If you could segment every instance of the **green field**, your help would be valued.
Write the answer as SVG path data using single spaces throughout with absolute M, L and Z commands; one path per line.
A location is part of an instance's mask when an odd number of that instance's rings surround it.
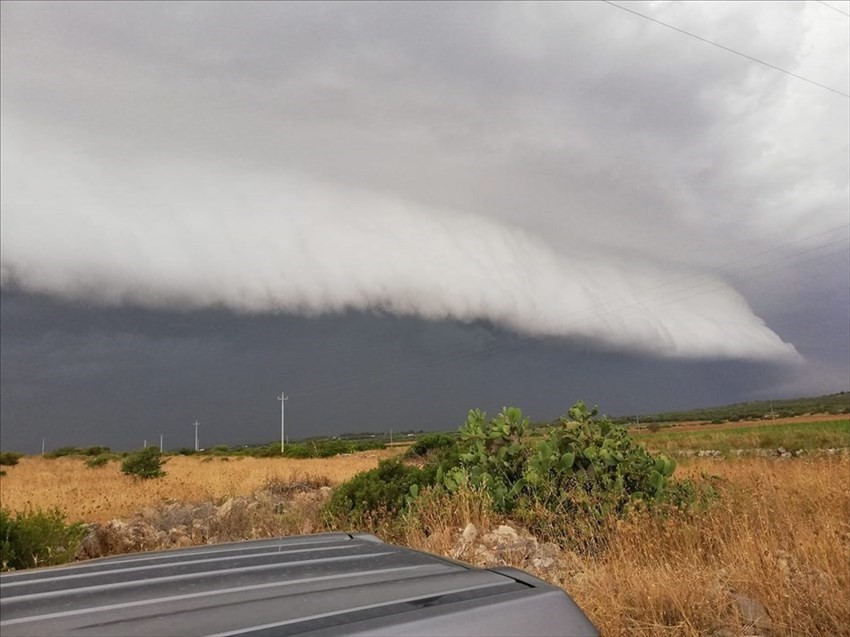
M 850 392 L 842 392 L 834 394 L 821 396 L 730 404 L 723 406 L 653 414 L 640 414 L 640 423 L 700 421 L 719 423 L 746 420 L 760 420 L 773 417 L 779 418 L 822 413 L 836 414 L 837 419 L 850 412 Z M 631 415 L 619 418 L 611 418 L 614 422 L 625 424 L 635 422 L 635 417 Z
M 784 448 L 788 450 L 850 447 L 850 420 L 842 419 L 831 421 L 775 425 L 747 426 L 736 428 L 701 431 L 663 431 L 654 433 L 648 432 L 633 434 L 636 440 L 651 450 L 662 451 L 691 450 L 715 450 L 726 452 L 736 449 L 773 449 Z

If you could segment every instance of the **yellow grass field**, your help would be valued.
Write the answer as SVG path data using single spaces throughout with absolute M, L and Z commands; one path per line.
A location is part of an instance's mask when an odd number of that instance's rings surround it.
M 574 553 L 566 546 L 556 568 L 540 575 L 567 590 L 605 636 L 708 636 L 761 635 L 766 637 L 850 635 L 850 454 L 787 459 L 750 457 L 729 459 L 702 458 L 683 461 L 677 477 L 712 476 L 721 498 L 708 510 L 665 518 L 641 515 L 619 522 L 605 549 L 593 554 Z M 388 450 L 327 459 L 307 460 L 242 458 L 229 460 L 174 456 L 165 466 L 166 478 L 139 482 L 120 474 L 117 463 L 91 470 L 79 459 L 24 458 L 0 480 L 3 508 L 12 509 L 60 507 L 71 519 L 97 522 L 130 517 L 144 508 L 171 501 L 217 501 L 258 491 L 268 480 L 297 474 L 324 475 L 336 484 L 400 451 Z M 384 539 L 450 556 L 460 531 L 471 520 L 482 532 L 509 521 L 463 497 L 421 511 L 431 530 L 423 535 L 421 525 L 402 523 Z M 758 600 L 770 618 L 767 626 L 753 626 L 741 612 L 739 598 Z
M 267 480 L 301 474 L 326 476 L 334 485 L 346 480 L 359 472 L 373 468 L 382 459 L 403 453 L 404 448 L 370 451 L 324 459 L 291 459 L 240 457 L 225 459 L 214 457 L 207 461 L 200 457 L 178 456 L 170 457 L 164 466 L 166 477 L 153 480 L 138 480 L 120 473 L 120 460 L 99 468 L 88 468 L 82 459 L 66 457 L 51 459 L 24 456 L 16 466 L 4 467 L 8 475 L 0 479 L 0 503 L 6 510 L 19 511 L 30 507 L 45 509 L 57 507 L 66 513 L 69 520 L 102 523 L 112 519 L 130 517 L 141 509 L 168 501 L 183 501 L 192 502 L 219 501 L 228 497 L 248 495 L 262 488 Z

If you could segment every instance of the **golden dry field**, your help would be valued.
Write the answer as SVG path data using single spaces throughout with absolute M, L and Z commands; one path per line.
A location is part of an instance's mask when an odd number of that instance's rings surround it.
M 578 553 L 564 546 L 555 567 L 538 575 L 567 590 L 605 636 L 708 636 L 761 635 L 766 637 L 850 635 L 850 456 L 846 453 L 795 458 L 696 458 L 683 461 L 676 477 L 709 478 L 721 496 L 708 510 L 671 516 L 636 515 L 618 522 L 604 547 L 593 553 Z M 388 450 L 327 459 L 305 460 L 241 458 L 228 460 L 175 456 L 165 465 L 166 478 L 138 482 L 119 473 L 117 462 L 100 469 L 87 468 L 81 459 L 24 458 L 0 480 L 4 509 L 60 507 L 73 521 L 102 522 L 115 518 L 128 518 L 144 508 L 172 501 L 216 501 L 257 491 L 270 479 L 284 479 L 295 474 L 324 475 L 335 484 L 376 465 L 379 459 L 400 451 Z M 474 551 L 457 552 L 459 532 L 470 521 L 483 533 L 504 523 L 518 525 L 490 511 L 480 499 L 461 493 L 451 499 L 435 497 L 418 508 L 414 516 L 387 524 L 384 539 L 408 546 L 475 562 Z M 741 600 L 756 600 L 770 619 L 756 627 L 741 611 Z M 314 517 L 301 528 L 325 529 L 314 508 L 301 514 Z
M 382 459 L 403 453 L 404 447 L 385 450 L 376 450 L 324 459 L 289 459 L 242 457 L 215 457 L 207 458 L 184 456 L 169 457 L 163 468 L 167 476 L 154 480 L 137 480 L 120 472 L 120 461 L 113 461 L 100 468 L 88 468 L 81 458 L 64 457 L 55 459 L 23 457 L 16 466 L 4 467 L 8 475 L 0 479 L 0 502 L 5 509 L 15 511 L 29 507 L 45 509 L 57 507 L 66 513 L 69 519 L 101 523 L 112 519 L 130 517 L 141 509 L 168 501 L 203 502 L 248 495 L 261 489 L 267 480 L 287 478 L 295 474 L 321 475 L 327 477 L 334 485 L 346 480 L 359 472 L 373 468 Z
M 570 591 L 605 635 L 709 635 L 719 627 L 723 616 L 736 616 L 735 594 L 761 601 L 771 620 L 769 629 L 749 630 L 739 616 L 731 634 L 800 635 L 850 635 L 850 457 L 840 457 L 785 461 L 772 459 L 696 460 L 680 469 L 679 476 L 706 472 L 721 477 L 721 499 L 712 509 L 689 520 L 674 519 L 664 520 L 635 519 L 622 523 L 605 553 L 589 563 L 583 579 Z
M 556 569 L 540 576 L 568 591 L 604 636 L 733 636 L 740 635 L 789 636 L 850 636 L 850 455 L 805 459 L 693 459 L 677 470 L 678 477 L 714 476 L 721 499 L 706 512 L 670 517 L 639 515 L 619 522 L 606 547 L 594 555 L 578 555 L 566 550 Z M 413 532 L 400 539 L 412 547 L 449 555 L 457 528 L 471 519 L 479 527 L 491 528 L 500 522 L 472 502 L 462 501 L 455 511 L 425 511 L 432 528 L 447 527 L 426 537 Z M 741 613 L 737 600 L 758 600 L 769 618 L 763 626 L 752 625 Z

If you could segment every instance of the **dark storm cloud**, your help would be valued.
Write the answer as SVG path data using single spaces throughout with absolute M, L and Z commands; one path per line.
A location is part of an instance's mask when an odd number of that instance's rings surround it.
M 492 413 L 506 404 L 520 405 L 536 420 L 554 419 L 578 398 L 597 404 L 607 413 L 616 414 L 711 404 L 719 394 L 733 401 L 788 378 L 782 368 L 764 364 L 654 361 L 550 341 L 527 341 L 484 325 L 459 325 L 354 313 L 310 319 L 294 317 L 235 317 L 227 312 L 150 312 L 124 308 L 98 309 L 5 291 L 0 300 L 2 358 L 0 364 L 2 386 L 0 446 L 36 453 L 44 436 L 48 447 L 105 444 L 122 450 L 156 442 L 163 433 L 167 447 L 193 446 L 194 420 L 199 419 L 201 446 L 269 442 L 279 436 L 279 404 L 274 398 L 284 388 L 287 393 L 287 430 L 292 439 L 351 431 L 449 430 L 459 426 L 469 408 L 479 407 Z

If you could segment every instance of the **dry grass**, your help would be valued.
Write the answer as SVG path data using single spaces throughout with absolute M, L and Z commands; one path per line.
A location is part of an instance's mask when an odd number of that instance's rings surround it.
M 556 567 L 540 575 L 569 592 L 605 636 L 729 635 L 808 636 L 850 635 L 850 456 L 779 460 L 765 458 L 695 459 L 682 464 L 676 475 L 683 477 L 710 473 L 722 498 L 710 510 L 661 518 L 643 514 L 617 524 L 604 549 L 591 556 L 565 550 Z M 246 459 L 204 462 L 197 458 L 173 458 L 166 466 L 167 478 L 139 483 L 121 475 L 114 463 L 103 469 L 87 469 L 80 460 L 24 459 L 2 479 L 3 507 L 19 509 L 29 504 L 44 507 L 58 505 L 72 517 L 93 521 L 130 516 L 144 507 L 167 501 L 217 501 L 263 489 L 276 480 L 296 479 L 296 475 L 324 475 L 334 484 L 376 464 L 383 452 L 369 452 L 355 456 L 321 460 Z M 446 555 L 456 554 L 458 533 L 470 521 L 483 533 L 506 521 L 492 513 L 485 498 L 470 492 L 451 499 L 444 495 L 430 494 L 404 519 L 379 521 L 386 540 Z M 273 531 L 301 532 L 323 529 L 320 509 L 314 507 L 275 517 Z M 742 615 L 735 595 L 758 600 L 770 617 L 770 626 L 755 626 Z M 471 550 L 461 556 L 472 560 Z
M 796 460 L 756 458 L 728 460 L 695 459 L 679 470 L 682 477 L 710 474 L 722 498 L 705 512 L 658 517 L 646 513 L 618 523 L 605 548 L 593 555 L 565 551 L 556 568 L 538 575 L 567 590 L 605 636 L 682 636 L 715 635 L 828 636 L 850 635 L 850 456 Z M 485 499 L 469 492 L 453 500 L 438 495 L 422 501 L 404 525 L 387 528 L 395 542 L 448 556 L 458 556 L 458 532 L 470 521 L 483 533 L 506 521 L 490 511 Z M 759 601 L 770 619 L 757 625 L 742 615 L 735 596 Z M 459 557 L 475 561 L 472 546 Z
M 370 451 L 328 459 L 289 459 L 240 457 L 225 459 L 218 457 L 205 458 L 185 456 L 170 457 L 164 467 L 166 477 L 153 480 L 137 480 L 120 473 L 120 462 L 112 462 L 101 468 L 88 468 L 80 458 L 45 459 L 38 457 L 23 457 L 18 465 L 7 468 L 7 475 L 0 480 L 0 498 L 3 508 L 15 511 L 33 507 L 45 509 L 57 507 L 66 513 L 69 519 L 100 523 L 117 518 L 127 518 L 144 508 L 170 501 L 200 502 L 211 501 L 218 502 L 228 497 L 245 496 L 264 488 L 268 480 L 278 478 L 285 480 L 296 474 L 322 475 L 335 485 L 362 471 L 375 467 L 380 459 L 397 455 L 399 451 L 394 449 Z
M 828 460 L 784 461 L 761 459 L 693 462 L 682 473 L 706 471 L 721 477 L 721 502 L 710 510 L 691 519 L 654 520 L 644 516 L 621 525 L 604 554 L 588 562 L 581 578 L 563 583 L 605 635 L 702 635 L 727 627 L 735 634 L 767 633 L 777 635 L 850 635 L 850 459 L 846 457 Z M 733 599 L 736 593 L 762 602 L 773 628 L 756 630 L 742 618 Z

